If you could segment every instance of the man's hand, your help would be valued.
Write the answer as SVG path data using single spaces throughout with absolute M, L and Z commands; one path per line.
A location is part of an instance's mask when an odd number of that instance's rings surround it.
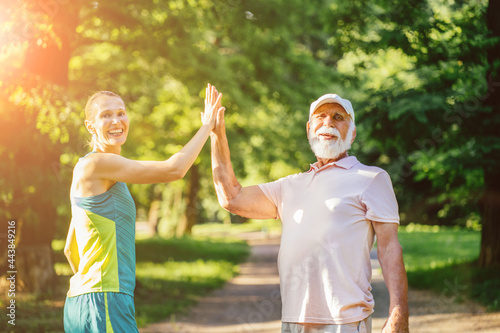
M 408 333 L 409 331 L 408 319 L 408 315 L 405 311 L 398 307 L 394 307 L 388 319 L 384 325 L 382 329 L 382 333 Z
M 226 133 L 225 132 L 225 118 L 224 120 L 225 112 L 225 107 L 219 107 L 218 110 L 215 126 L 212 131 L 211 136 L 215 135 L 217 137 L 221 137 L 219 138 L 225 137 Z
M 219 203 L 223 208 L 232 213 L 249 218 L 260 219 L 265 219 L 276 218 L 277 214 L 277 207 L 269 200 L 258 186 L 251 186 L 243 188 L 238 181 L 235 175 L 231 164 L 229 147 L 226 135 L 225 128 L 224 114 L 225 108 L 220 106 L 217 116 L 217 120 L 215 126 L 210 134 L 211 138 L 212 168 L 215 188 Z
M 209 125 L 213 129 L 215 125 L 218 115 L 221 111 L 221 103 L 222 94 L 218 92 L 215 86 L 208 84 L 206 89 L 205 106 L 205 110 L 201 114 L 202 125 Z

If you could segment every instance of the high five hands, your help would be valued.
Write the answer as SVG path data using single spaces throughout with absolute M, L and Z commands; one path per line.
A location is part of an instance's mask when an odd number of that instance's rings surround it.
M 225 107 L 221 107 L 221 102 L 222 94 L 218 92 L 216 88 L 210 84 L 208 84 L 206 89 L 205 106 L 204 112 L 201 113 L 201 120 L 203 125 L 209 125 L 211 129 L 215 128 L 217 119 L 221 116 L 218 115 L 223 114 Z

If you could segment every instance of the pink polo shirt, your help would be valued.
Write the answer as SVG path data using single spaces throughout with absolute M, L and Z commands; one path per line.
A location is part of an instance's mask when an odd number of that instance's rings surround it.
M 362 165 L 355 157 L 350 156 L 317 169 L 317 163 L 313 164 L 308 172 L 292 175 L 270 183 L 258 185 L 265 195 L 276 205 L 283 227 L 278 263 L 282 303 L 282 322 L 289 322 L 328 324 L 343 324 L 363 320 L 373 312 L 374 302 L 371 292 L 371 274 L 370 251 L 374 242 L 374 231 L 370 221 L 399 223 L 398 207 L 390 179 L 387 173 L 381 168 Z

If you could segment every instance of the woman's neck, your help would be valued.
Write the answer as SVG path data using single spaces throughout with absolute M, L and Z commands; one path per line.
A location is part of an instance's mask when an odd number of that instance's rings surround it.
M 93 151 L 103 153 L 111 153 L 119 155 L 121 155 L 121 146 L 105 146 L 97 144 L 96 143 L 93 147 Z

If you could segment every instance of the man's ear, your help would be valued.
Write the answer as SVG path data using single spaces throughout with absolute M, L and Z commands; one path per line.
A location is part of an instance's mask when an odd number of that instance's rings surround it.
M 308 138 L 309 133 L 310 123 L 311 122 L 307 121 L 306 126 L 306 134 Z
M 356 126 L 353 131 L 353 135 L 351 141 L 351 145 L 353 143 L 356 136 Z
M 92 122 L 88 120 L 85 120 L 85 125 L 87 129 L 90 133 L 91 134 L 95 134 L 95 128 Z

